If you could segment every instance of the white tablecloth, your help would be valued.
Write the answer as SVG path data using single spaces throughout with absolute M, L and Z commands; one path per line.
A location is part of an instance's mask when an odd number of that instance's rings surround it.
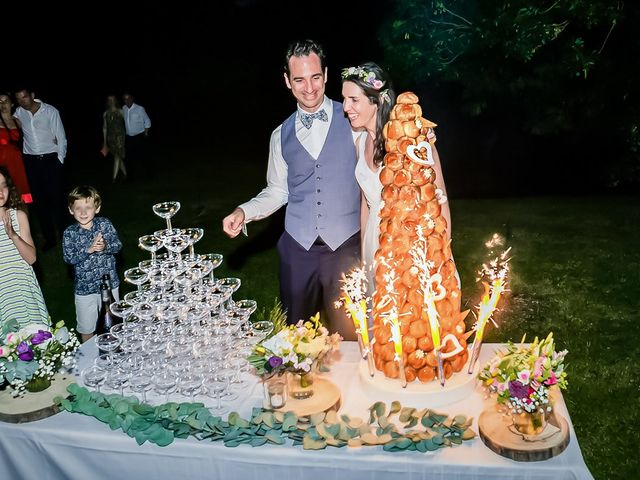
M 568 421 L 571 431 L 570 444 L 562 454 L 548 460 L 537 462 L 518 462 L 502 457 L 488 449 L 479 437 L 461 445 L 432 452 L 383 452 L 382 447 L 340 448 L 329 447 L 319 451 L 304 451 L 302 447 L 267 445 L 254 448 L 244 445 L 234 448 L 225 447 L 222 442 L 200 441 L 193 439 L 177 439 L 166 448 L 147 443 L 140 445 L 121 431 L 111 431 L 107 425 L 91 417 L 65 412 L 34 422 L 22 424 L 0 423 L 0 479 L 52 480 L 67 479 L 187 479 L 332 480 L 360 479 L 379 480 L 402 480 L 537 479 L 593 479 L 585 464 L 564 401 L 560 396 L 555 407 Z M 339 412 L 368 419 L 368 406 L 379 400 L 388 402 L 399 399 L 404 406 L 423 408 L 429 405 L 403 404 L 401 396 L 370 398 L 361 390 L 357 367 L 359 357 L 355 342 L 342 342 L 340 362 L 334 363 L 327 376 L 340 386 L 343 401 Z M 475 417 L 473 427 L 478 433 L 477 420 L 483 408 L 484 393 L 479 388 L 467 399 L 435 410 L 453 415 L 463 414 Z M 247 392 L 247 396 L 231 406 L 245 418 L 249 418 L 253 407 L 261 405 L 262 391 L 257 381 Z M 90 342 L 83 346 L 79 367 L 89 363 L 96 354 L 95 345 Z M 480 358 L 481 365 L 491 357 L 498 344 L 484 344 Z

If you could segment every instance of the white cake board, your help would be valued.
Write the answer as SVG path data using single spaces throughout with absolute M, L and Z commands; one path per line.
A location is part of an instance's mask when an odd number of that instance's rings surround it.
M 382 400 L 381 395 L 392 400 L 397 400 L 404 404 L 416 407 L 440 407 L 456 403 L 466 398 L 472 394 L 478 382 L 477 378 L 480 368 L 478 361 L 475 366 L 472 374 L 467 373 L 470 359 L 466 363 L 461 371 L 453 374 L 442 387 L 437 377 L 431 382 L 423 383 L 418 380 L 408 383 L 403 389 L 400 379 L 387 378 L 383 372 L 376 370 L 373 378 L 369 374 L 366 360 L 361 360 L 358 365 L 360 382 L 363 389 L 369 396 Z

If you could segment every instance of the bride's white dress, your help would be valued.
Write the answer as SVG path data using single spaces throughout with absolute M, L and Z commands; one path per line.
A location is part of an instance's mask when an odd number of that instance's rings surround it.
M 369 206 L 369 213 L 368 220 L 365 226 L 362 238 L 362 259 L 367 273 L 368 283 L 368 292 L 369 296 L 375 289 L 374 279 L 375 273 L 374 257 L 379 245 L 379 230 L 380 218 L 379 214 L 382 202 L 382 192 L 383 186 L 379 178 L 380 167 L 374 172 L 367 164 L 365 157 L 365 142 L 367 133 L 365 131 L 359 138 L 358 159 L 355 170 L 355 176 Z

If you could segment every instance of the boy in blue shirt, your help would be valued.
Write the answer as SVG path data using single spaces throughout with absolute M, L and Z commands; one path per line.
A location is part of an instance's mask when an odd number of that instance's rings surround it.
M 74 292 L 77 323 L 76 331 L 80 333 L 82 342 L 89 340 L 94 334 L 101 305 L 100 285 L 103 275 L 110 274 L 112 290 L 115 299 L 119 301 L 119 280 L 116 268 L 115 254 L 121 250 L 122 244 L 112 223 L 106 217 L 96 217 L 101 207 L 101 198 L 96 189 L 90 186 L 77 186 L 68 196 L 68 208 L 76 223 L 68 227 L 63 233 L 63 251 L 64 261 L 74 267 Z

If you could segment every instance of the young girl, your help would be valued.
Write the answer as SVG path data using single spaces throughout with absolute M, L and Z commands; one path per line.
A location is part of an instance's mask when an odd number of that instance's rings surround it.
M 36 322 L 48 323 L 48 313 L 41 290 L 34 272 L 31 266 L 36 260 L 36 250 L 31 236 L 28 219 L 26 213 L 20 209 L 20 197 L 16 187 L 6 167 L 0 165 L 0 323 L 13 319 L 17 320 L 21 326 Z

